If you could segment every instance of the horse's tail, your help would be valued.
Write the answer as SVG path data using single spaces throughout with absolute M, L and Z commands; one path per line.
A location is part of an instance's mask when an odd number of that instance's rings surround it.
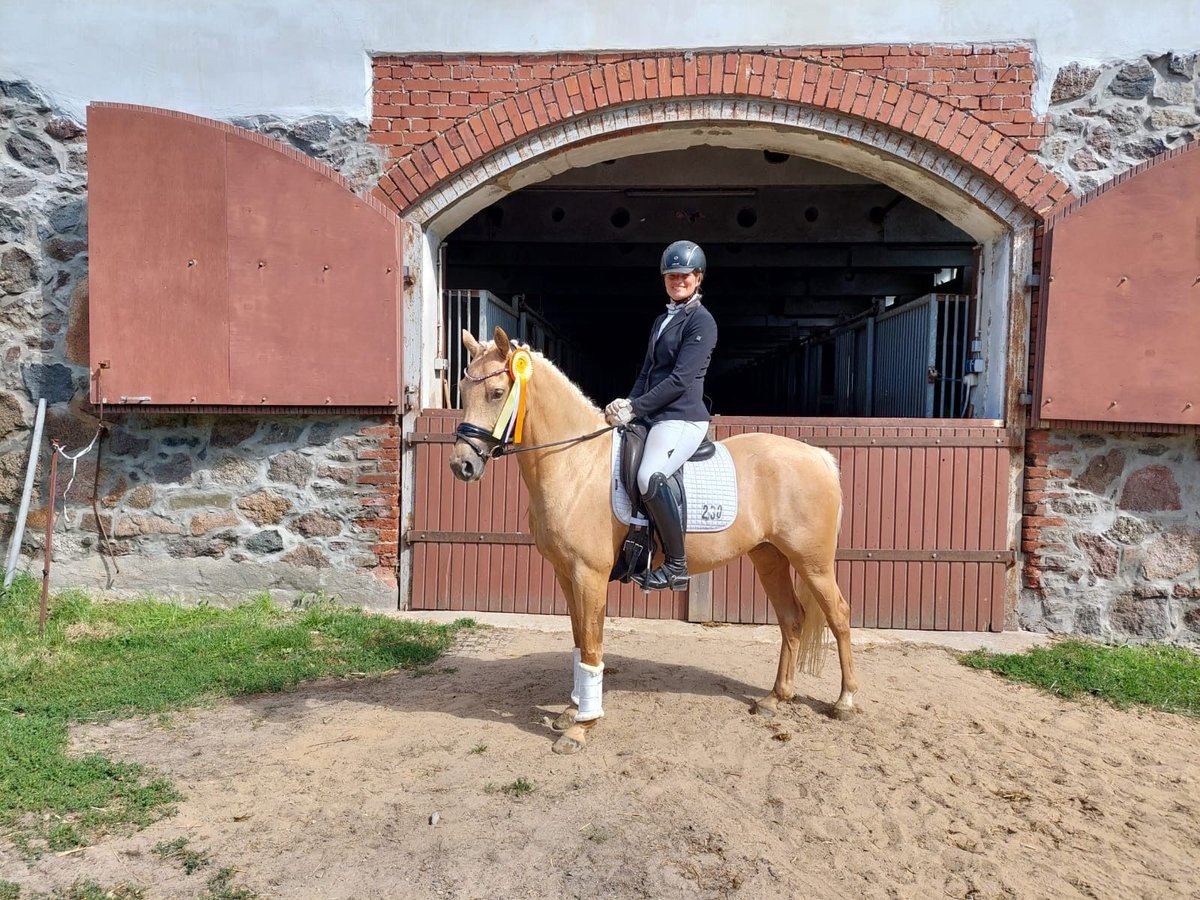
M 804 615 L 798 642 L 797 661 L 797 672 L 819 676 L 823 668 L 828 645 L 825 639 L 826 617 L 818 602 L 802 579 L 794 576 L 795 589 L 804 611 Z
M 797 595 L 804 610 L 804 617 L 800 635 L 797 662 L 798 671 L 816 676 L 821 675 L 829 645 L 826 639 L 826 617 L 820 605 L 804 581 L 794 573 L 793 578 Z M 838 485 L 838 508 L 834 538 L 836 547 L 836 536 L 840 531 L 844 507 L 840 486 L 839 469 L 837 459 L 827 451 L 821 450 L 821 456 L 832 472 L 834 484 Z

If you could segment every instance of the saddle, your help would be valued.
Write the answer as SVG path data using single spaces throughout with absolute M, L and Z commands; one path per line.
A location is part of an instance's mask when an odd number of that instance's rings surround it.
M 641 494 L 637 482 L 637 473 L 643 457 L 649 426 L 640 420 L 634 420 L 617 431 L 621 436 L 620 475 L 621 481 L 633 505 L 630 528 L 608 579 L 629 583 L 635 574 L 648 570 L 654 555 L 655 538 L 652 523 L 641 508 Z M 680 512 L 681 521 L 687 523 L 687 503 L 682 466 L 668 480 L 668 485 Z M 687 461 L 696 462 L 710 459 L 717 453 L 717 446 L 706 437 Z

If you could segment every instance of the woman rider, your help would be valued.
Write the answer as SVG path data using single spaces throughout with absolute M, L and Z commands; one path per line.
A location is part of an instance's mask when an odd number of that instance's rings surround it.
M 669 302 L 666 311 L 653 324 L 644 364 L 628 399 L 616 399 L 604 409 L 609 424 L 625 424 L 636 416 L 651 424 L 637 478 L 643 503 L 661 538 L 666 559 L 660 567 L 636 579 L 647 590 L 686 589 L 688 578 L 684 539 L 684 524 L 666 481 L 696 450 L 707 434 L 710 415 L 703 402 L 705 377 L 717 339 L 717 326 L 710 312 L 702 305 L 700 287 L 707 267 L 703 250 L 694 242 L 683 240 L 668 245 L 659 264 Z

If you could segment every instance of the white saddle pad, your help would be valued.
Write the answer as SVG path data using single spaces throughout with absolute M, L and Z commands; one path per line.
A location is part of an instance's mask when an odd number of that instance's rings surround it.
M 728 528 L 735 520 L 738 509 L 738 498 L 735 467 L 730 453 L 723 444 L 717 442 L 715 454 L 709 460 L 685 463 L 683 478 L 687 501 L 687 516 L 686 531 L 691 532 L 717 532 Z M 632 506 L 629 496 L 621 481 L 621 438 L 614 433 L 611 472 L 613 513 L 622 524 L 630 524 Z

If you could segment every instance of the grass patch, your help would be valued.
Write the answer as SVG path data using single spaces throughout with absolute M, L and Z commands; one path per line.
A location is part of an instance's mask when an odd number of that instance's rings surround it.
M 535 786 L 522 775 L 510 783 L 505 785 L 497 785 L 490 782 L 485 785 L 484 789 L 486 793 L 503 793 L 514 799 L 520 799 L 533 792 Z
M 187 875 L 191 875 L 197 870 L 211 864 L 210 854 L 206 851 L 191 850 L 187 848 L 189 838 L 181 836 L 170 842 L 161 842 L 153 848 L 153 852 L 164 860 L 173 860 L 179 863 Z
M 201 900 L 256 900 L 259 895 L 252 890 L 242 887 L 234 887 L 231 883 L 236 872 L 234 868 L 228 867 L 222 869 L 208 881 L 206 891 Z
M 92 880 L 78 881 L 65 891 L 57 891 L 51 895 L 51 900 L 143 900 L 145 893 L 142 889 L 126 885 L 121 885 L 114 887 L 105 887 Z M 35 895 L 38 899 L 43 895 Z
M 266 594 L 231 610 L 204 605 L 188 608 L 154 600 L 98 604 L 80 592 L 65 592 L 52 599 L 45 638 L 37 638 L 38 581 L 21 575 L 0 601 L 0 830 L 28 855 L 80 846 L 119 825 L 144 826 L 169 813 L 179 795 L 166 779 L 153 777 L 139 766 L 113 761 L 97 754 L 75 759 L 65 755 L 68 725 L 141 715 L 165 715 L 178 708 L 223 698 L 282 690 L 310 678 L 384 672 L 430 665 L 448 649 L 457 631 L 475 624 L 465 619 L 445 626 L 392 619 L 324 602 L 289 611 L 277 608 Z
M 68 888 L 55 890 L 51 895 L 39 894 L 29 895 L 30 900 L 143 900 L 145 893 L 142 889 L 126 885 L 120 885 L 113 887 L 105 887 L 91 879 L 77 881 Z M 19 900 L 21 893 L 19 885 L 0 879 L 0 900 Z
M 1029 683 L 1062 697 L 1073 698 L 1082 695 L 1099 697 L 1119 707 L 1138 705 L 1191 716 L 1200 716 L 1200 656 L 1184 648 L 1169 646 L 1111 646 L 1075 640 L 1034 648 L 1022 654 L 997 654 L 982 650 L 969 652 L 959 657 L 963 663 L 974 668 L 991 670 L 1013 680 Z

